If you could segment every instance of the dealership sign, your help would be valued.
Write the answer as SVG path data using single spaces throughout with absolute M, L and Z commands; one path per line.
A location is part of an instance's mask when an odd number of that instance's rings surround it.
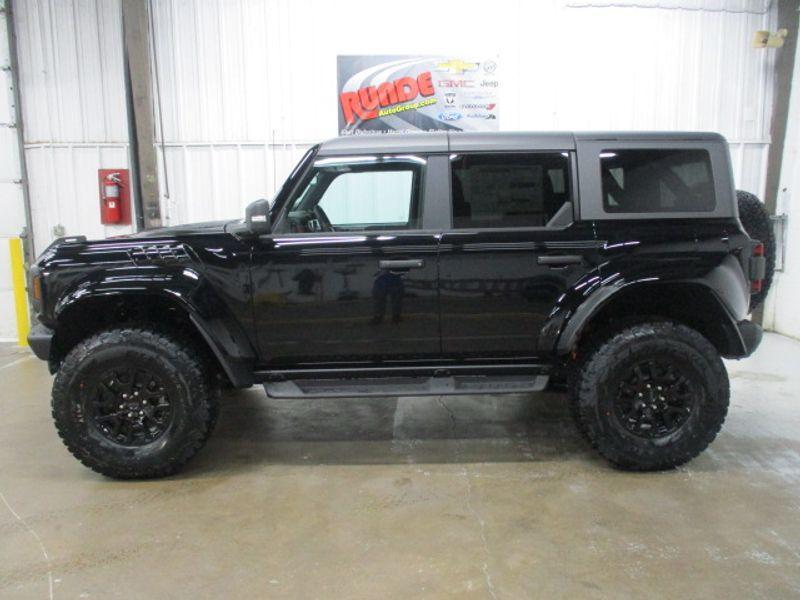
M 338 94 L 340 135 L 419 131 L 497 131 L 499 118 L 497 96 L 500 83 L 497 77 L 497 58 L 470 59 L 441 56 L 351 56 L 338 56 Z

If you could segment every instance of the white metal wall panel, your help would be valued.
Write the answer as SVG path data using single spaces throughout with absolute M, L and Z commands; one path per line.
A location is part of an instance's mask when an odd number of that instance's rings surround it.
M 11 121 L 0 121 L 0 238 L 19 236 L 25 226 L 24 202 L 21 182 L 21 173 L 17 127 L 9 126 L 13 122 L 13 115 Z M 0 72 L 0 85 L 3 85 L 3 79 L 11 79 Z M 0 104 L 6 101 L 5 93 L 0 98 Z
M 299 157 L 314 142 L 337 134 L 336 54 L 499 54 L 501 129 L 679 129 L 720 131 L 730 140 L 737 186 L 763 193 L 775 51 L 749 48 L 754 30 L 775 28 L 775 9 L 765 0 L 639 0 L 635 2 L 589 2 L 502 0 L 472 10 L 467 4 L 454 11 L 452 3 L 408 0 L 399 12 L 394 5 L 371 6 L 369 20 L 392 27 L 353 27 L 352 5 L 340 0 L 153 0 L 157 57 L 167 172 L 159 165 L 162 200 L 166 223 L 237 216 L 250 200 L 271 195 Z M 38 177 L 59 177 L 54 181 L 33 181 L 37 244 L 49 241 L 53 224 L 64 222 L 68 233 L 112 234 L 124 229 L 99 227 L 93 170 L 102 166 L 127 166 L 127 144 L 119 0 L 33 0 L 19 4 L 18 25 L 29 161 Z M 110 146 L 119 150 L 112 165 L 104 153 Z M 70 170 L 71 160 L 76 160 L 81 172 Z M 70 159 L 68 149 L 82 150 Z
M 776 274 L 773 290 L 768 297 L 765 313 L 765 325 L 781 333 L 800 339 L 800 312 L 797 307 L 800 296 L 800 82 L 800 45 L 795 56 L 793 82 L 790 101 L 788 121 L 783 156 L 777 208 L 777 214 L 783 213 L 788 215 L 784 241 L 784 271 Z
M 129 232 L 133 229 L 127 226 L 101 226 L 100 221 L 97 179 L 97 168 L 128 168 L 128 142 L 121 30 L 121 12 L 119 0 L 29 0 L 14 4 L 25 131 L 25 154 L 27 162 L 35 244 L 39 252 L 53 240 L 53 227 L 61 224 L 68 235 L 83 234 L 100 237 Z
M 17 340 L 17 330 L 9 240 L 19 236 L 25 225 L 24 203 L 21 182 L 21 162 L 20 158 L 13 81 L 6 21 L 5 2 L 0 0 L 0 245 L 0 341 Z
M 27 140 L 33 143 L 54 142 L 127 142 L 127 135 L 121 31 L 121 16 L 119 0 L 30 0 L 15 3 L 15 23 L 17 30 L 21 85 L 24 92 L 23 116 Z
M 37 243 L 37 251 L 41 252 L 53 239 L 52 228 L 58 224 L 64 226 L 67 236 L 80 234 L 100 238 L 130 231 L 129 227 L 100 225 L 97 174 L 99 166 L 112 168 L 119 167 L 125 168 L 128 164 L 127 144 L 86 144 L 50 144 L 26 147 L 26 152 L 34 236 Z
M 767 12 L 773 0 L 565 0 L 566 5 L 574 7 L 620 7 L 677 9 L 694 10 L 710 12 L 753 13 L 760 14 Z
M 165 185 L 162 157 L 162 148 L 158 146 L 159 174 L 163 194 L 168 186 L 169 196 L 162 199 L 166 221 L 172 224 L 201 220 L 213 220 L 235 217 L 243 214 L 247 204 L 255 199 L 269 197 L 311 145 L 310 143 L 277 145 L 265 143 L 205 143 L 183 144 L 173 142 L 166 146 L 165 151 L 169 186 Z
M 352 28 L 352 16 L 342 3 L 319 0 L 239 0 L 196 3 L 183 0 L 155 0 L 156 44 L 171 194 L 164 207 L 168 222 L 236 215 L 247 201 L 273 193 L 297 156 L 314 141 L 336 135 L 336 55 L 350 53 L 459 53 L 500 55 L 502 130 L 680 129 L 721 131 L 730 140 L 737 186 L 759 193 L 763 192 L 769 125 L 774 51 L 749 48 L 753 31 L 772 27 L 775 15 L 764 1 L 720 0 L 704 11 L 698 2 L 636 2 L 640 6 L 576 7 L 580 3 L 497 1 L 488 11 L 454 10 L 450 4 L 411 0 L 400 12 L 389 6 L 372 8 L 370 20 L 392 24 L 392 37 L 381 27 Z

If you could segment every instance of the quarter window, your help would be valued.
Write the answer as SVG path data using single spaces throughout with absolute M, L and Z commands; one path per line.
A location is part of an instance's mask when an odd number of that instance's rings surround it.
M 568 154 L 559 152 L 548 153 L 520 153 L 472 154 L 456 155 L 451 159 L 453 224 L 455 228 L 498 228 L 564 226 L 571 222 L 572 216 L 569 188 Z
M 710 157 L 706 150 L 652 150 L 648 149 L 626 150 L 613 149 L 601 151 L 600 159 L 604 211 L 610 213 L 712 212 L 715 208 L 715 194 Z

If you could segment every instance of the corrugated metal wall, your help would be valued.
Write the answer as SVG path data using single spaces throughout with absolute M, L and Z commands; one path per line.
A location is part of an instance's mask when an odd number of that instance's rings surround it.
M 295 160 L 312 141 L 336 135 L 335 56 L 346 53 L 482 53 L 500 55 L 502 129 L 705 129 L 723 132 L 731 141 L 738 186 L 762 192 L 768 142 L 772 53 L 748 47 L 753 31 L 770 27 L 772 17 L 762 2 L 717 3 L 715 11 L 667 8 L 575 7 L 563 2 L 497 2 L 472 11 L 467 5 L 454 10 L 450 3 L 404 2 L 403 9 L 371 7 L 370 20 L 391 25 L 392 36 L 382 27 L 353 27 L 353 15 L 342 3 L 310 0 L 258 2 L 194 3 L 181 0 L 155 0 L 156 54 L 159 67 L 170 197 L 166 213 L 172 222 L 237 214 L 248 201 L 271 193 Z
M 131 231 L 130 227 L 106 226 L 100 225 L 97 177 L 98 167 L 128 167 L 128 138 L 125 100 L 120 0 L 33 0 L 26 2 L 14 2 L 25 131 L 25 152 L 28 170 L 34 235 L 39 252 L 53 240 L 53 227 L 61 224 L 67 233 L 102 237 Z
M 353 3 L 321 0 L 231 0 L 225 1 L 153 0 L 156 51 L 164 132 L 163 144 L 168 176 L 160 174 L 165 213 L 167 223 L 239 216 L 249 200 L 270 195 L 309 144 L 337 133 L 336 54 L 499 54 L 501 129 L 695 129 L 721 131 L 731 142 L 738 187 L 763 192 L 769 126 L 774 52 L 749 48 L 754 31 L 773 28 L 775 17 L 765 0 L 718 0 L 713 3 L 662 1 L 659 9 L 637 6 L 596 6 L 590 2 L 499 0 L 485 6 L 409 0 L 399 8 L 394 4 L 370 6 L 369 15 L 355 18 Z M 37 241 L 48 239 L 53 223 L 64 223 L 68 233 L 109 234 L 98 222 L 95 173 L 97 166 L 125 166 L 127 154 L 118 0 L 32 0 L 22 5 L 18 17 L 28 151 Z
M 17 324 L 15 316 L 15 304 L 12 274 L 12 266 L 9 240 L 18 237 L 25 226 L 25 218 L 23 194 L 21 183 L 21 166 L 15 105 L 10 48 L 7 34 L 5 2 L 0 0 L 0 216 L 0 287 L 0 341 L 17 340 Z
M 784 150 L 782 160 L 781 176 L 777 201 L 777 214 L 788 214 L 785 233 L 784 268 L 783 273 L 778 273 L 765 308 L 765 325 L 773 327 L 776 331 L 800 339 L 800 311 L 796 308 L 800 296 L 800 82 L 800 45 L 796 50 L 793 80 Z

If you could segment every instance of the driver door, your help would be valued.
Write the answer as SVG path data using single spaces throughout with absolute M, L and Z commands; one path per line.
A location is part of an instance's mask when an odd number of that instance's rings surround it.
M 255 323 L 264 367 L 312 365 L 319 362 L 359 363 L 439 356 L 440 349 L 437 287 L 437 239 L 435 232 L 422 230 L 422 204 L 430 199 L 425 187 L 428 159 L 424 156 L 372 156 L 318 158 L 286 203 L 270 235 L 261 237 L 255 248 L 252 265 Z

